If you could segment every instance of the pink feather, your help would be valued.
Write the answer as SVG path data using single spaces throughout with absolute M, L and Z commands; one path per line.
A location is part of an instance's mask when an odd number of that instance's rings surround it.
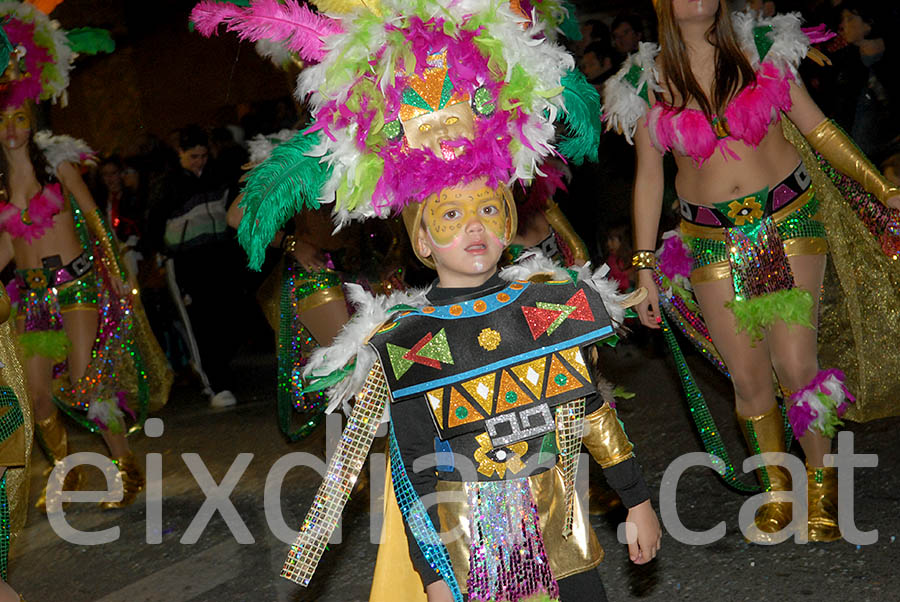
M 248 7 L 242 8 L 229 4 L 220 4 L 212 0 L 207 0 L 197 5 L 192 12 L 191 18 L 200 33 L 206 36 L 214 34 L 219 24 L 224 23 L 227 30 L 237 33 L 240 39 L 254 41 L 264 39 L 276 42 L 282 42 L 288 50 L 299 53 L 304 60 L 319 61 L 325 57 L 324 38 L 344 31 L 336 20 L 316 13 L 294 0 L 285 0 L 283 4 L 277 0 L 257 0 Z
M 837 34 L 827 29 L 825 24 L 817 25 L 819 26 L 802 28 L 802 32 L 807 36 L 812 44 L 817 44 L 834 38 Z

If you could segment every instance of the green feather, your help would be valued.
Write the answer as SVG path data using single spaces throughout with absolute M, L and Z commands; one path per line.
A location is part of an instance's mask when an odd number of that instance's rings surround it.
M 313 375 L 306 380 L 307 385 L 303 387 L 302 393 L 321 391 L 325 390 L 333 386 L 342 381 L 354 371 L 356 363 L 355 361 L 343 368 L 336 369 L 328 375 L 318 376 Z
M 245 213 L 238 230 L 238 240 L 248 254 L 250 269 L 259 270 L 265 258 L 265 252 L 276 233 L 285 222 L 303 209 L 319 209 L 318 195 L 331 174 L 331 168 L 320 163 L 320 158 L 305 155 L 320 141 L 317 133 L 305 135 L 301 132 L 288 141 L 276 147 L 268 159 L 253 169 L 249 175 L 241 203 Z
M 582 38 L 580 27 L 576 14 L 576 10 L 572 3 L 566 0 L 561 3 L 562 7 L 566 9 L 567 13 L 566 17 L 559 26 L 560 30 L 566 38 L 572 41 L 580 41 Z
M 115 43 L 109 31 L 104 29 L 86 27 L 69 30 L 66 34 L 69 46 L 73 52 L 84 54 L 112 53 L 115 49 Z
M 563 115 L 563 119 L 568 129 L 568 135 L 563 137 L 558 145 L 558 150 L 576 165 L 582 164 L 585 158 L 596 163 L 598 159 L 599 138 L 602 130 L 601 117 L 602 108 L 600 95 L 579 70 L 570 70 L 561 80 L 564 89 L 562 94 L 566 110 Z

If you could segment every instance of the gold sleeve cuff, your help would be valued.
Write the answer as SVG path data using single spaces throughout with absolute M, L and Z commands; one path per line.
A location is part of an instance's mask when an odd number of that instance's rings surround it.
M 832 119 L 825 119 L 809 133 L 805 136 L 812 147 L 822 155 L 836 169 L 855 180 L 868 192 L 873 195 L 884 205 L 890 197 L 900 194 L 900 189 L 883 176 L 847 134 Z
M 572 254 L 574 263 L 580 265 L 586 263 L 590 258 L 586 245 L 580 237 L 575 231 L 568 220 L 563 213 L 556 202 L 551 199 L 547 199 L 543 213 L 546 220 L 553 229 L 565 242 L 568 246 Z
M 606 401 L 600 408 L 587 416 L 583 442 L 595 460 L 605 469 L 621 462 L 633 456 L 633 445 L 628 439 L 623 426 L 619 421 L 616 412 Z

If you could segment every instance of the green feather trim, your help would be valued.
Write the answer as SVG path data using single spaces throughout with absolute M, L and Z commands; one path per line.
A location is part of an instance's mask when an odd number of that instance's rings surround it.
M 87 54 L 112 53 L 115 49 L 115 43 L 109 31 L 104 29 L 84 27 L 71 30 L 66 33 L 70 49 L 74 52 L 82 54 Z
M 321 163 L 320 158 L 306 155 L 319 141 L 318 133 L 306 135 L 301 132 L 288 141 L 275 147 L 270 157 L 250 172 L 240 205 L 244 210 L 244 216 L 238 229 L 238 240 L 248 255 L 248 263 L 251 269 L 259 270 L 265 258 L 266 249 L 281 226 L 294 215 L 304 209 L 319 209 L 318 195 L 331 174 L 331 168 Z
M 568 12 L 565 18 L 559 26 L 560 30 L 566 38 L 572 41 L 581 41 L 583 36 L 580 29 L 580 25 L 576 16 L 576 10 L 573 4 L 567 0 L 564 0 L 560 5 Z
M 806 289 L 794 288 L 765 294 L 760 296 L 748 299 L 736 299 L 726 303 L 726 307 L 732 310 L 736 319 L 738 332 L 746 331 L 754 342 L 762 339 L 764 335 L 763 330 L 780 320 L 789 325 L 799 325 L 813 328 L 810 318 L 813 305 L 812 295 Z
M 328 375 L 320 376 L 312 376 L 306 379 L 307 385 L 302 389 L 301 394 L 325 390 L 342 381 L 353 372 L 356 364 L 355 361 L 345 367 L 335 370 Z
M 571 70 L 562 78 L 563 90 L 563 98 L 566 110 L 562 116 L 570 134 L 563 137 L 558 145 L 558 150 L 576 165 L 582 164 L 585 158 L 593 162 L 598 160 L 599 137 L 602 130 L 601 117 L 602 108 L 600 95 L 579 70 Z
M 71 342 L 64 330 L 55 330 L 53 331 L 36 331 L 24 333 L 19 336 L 19 343 L 26 358 L 30 358 L 36 356 L 41 356 L 52 360 L 58 362 L 65 360 L 71 347 Z

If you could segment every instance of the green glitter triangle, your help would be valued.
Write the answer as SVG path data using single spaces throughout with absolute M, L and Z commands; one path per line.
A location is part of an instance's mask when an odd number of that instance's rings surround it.
M 415 362 L 406 359 L 402 356 L 410 350 L 390 343 L 386 344 L 388 354 L 395 377 L 398 381 Z
M 556 432 L 552 432 L 546 433 L 542 439 L 541 446 L 538 456 L 538 463 L 542 464 L 554 459 L 558 453 L 558 449 L 556 443 Z
M 768 34 L 772 31 L 773 27 L 770 25 L 762 25 L 754 28 L 753 33 L 754 40 L 757 50 L 760 63 L 764 60 L 769 51 L 773 45 L 774 41 Z
M 558 311 L 562 312 L 546 330 L 546 335 L 551 335 L 577 308 L 574 306 L 559 304 L 555 304 L 543 302 L 537 302 L 536 306 L 541 309 L 547 310 Z
M 408 86 L 403 90 L 403 103 L 412 106 L 430 111 L 436 110 L 428 104 L 413 88 Z
M 444 79 L 440 101 L 440 109 L 443 109 L 452 97 L 454 89 L 453 84 L 449 77 L 449 74 L 446 74 Z
M 453 365 L 454 361 L 447 341 L 445 330 L 441 329 L 418 353 L 419 356 L 439 361 L 445 364 Z

